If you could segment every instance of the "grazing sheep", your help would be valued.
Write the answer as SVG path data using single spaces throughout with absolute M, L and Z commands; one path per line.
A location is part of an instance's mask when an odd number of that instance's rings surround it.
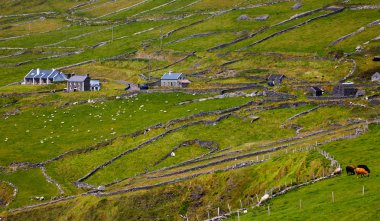
M 264 194 L 261 198 L 258 204 L 260 207 L 261 204 L 269 199 L 269 194 Z
M 342 172 L 342 168 L 338 167 L 340 168 L 336 168 L 333 173 L 333 175 L 340 175 Z

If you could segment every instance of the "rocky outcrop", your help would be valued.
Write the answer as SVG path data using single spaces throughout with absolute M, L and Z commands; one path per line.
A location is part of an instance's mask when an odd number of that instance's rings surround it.
M 293 10 L 295 10 L 300 8 L 304 5 L 301 3 L 297 3 L 290 8 Z

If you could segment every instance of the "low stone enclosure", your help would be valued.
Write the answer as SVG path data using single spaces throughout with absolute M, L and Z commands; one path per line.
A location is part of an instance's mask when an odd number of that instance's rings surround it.
M 216 89 L 220 94 L 233 93 L 239 94 L 244 92 L 234 92 L 237 91 L 243 91 L 249 89 L 264 89 L 261 96 L 267 96 L 263 101 L 250 101 L 243 105 L 223 110 L 204 112 L 181 118 L 174 119 L 166 122 L 150 126 L 143 130 L 130 134 L 125 134 L 88 147 L 69 151 L 47 161 L 34 164 L 26 162 L 15 162 L 9 166 L 17 169 L 40 168 L 42 171 L 47 181 L 56 185 L 61 195 L 64 194 L 62 187 L 53 179 L 47 175 L 44 166 L 54 161 L 59 160 L 69 155 L 85 153 L 91 151 L 107 146 L 120 137 L 134 136 L 138 136 L 148 132 L 152 129 L 159 128 L 166 128 L 165 132 L 154 137 L 115 157 L 91 171 L 85 176 L 77 180 L 75 184 L 78 188 L 93 189 L 85 194 L 92 194 L 98 196 L 111 195 L 143 189 L 149 189 L 158 186 L 177 182 L 199 176 L 207 173 L 197 171 L 203 168 L 238 159 L 243 159 L 250 156 L 255 156 L 259 154 L 268 153 L 288 147 L 287 145 L 282 145 L 266 150 L 259 152 L 244 153 L 239 151 L 231 152 L 227 149 L 220 150 L 219 144 L 211 140 L 189 140 L 179 144 L 176 146 L 162 158 L 157 160 L 155 164 L 156 165 L 168 158 L 171 153 L 185 146 L 192 145 L 197 145 L 203 148 L 207 148 L 209 152 L 201 156 L 189 160 L 179 165 L 154 171 L 146 171 L 145 173 L 136 175 L 138 176 L 146 174 L 148 179 L 169 178 L 174 175 L 179 174 L 184 174 L 191 171 L 199 172 L 194 175 L 188 176 L 178 179 L 173 179 L 152 185 L 148 186 L 140 186 L 122 190 L 119 192 L 108 192 L 107 188 L 112 186 L 130 177 L 107 184 L 102 188 L 90 185 L 84 182 L 88 178 L 94 174 L 99 170 L 105 167 L 121 157 L 169 134 L 190 126 L 201 124 L 208 125 L 214 125 L 220 121 L 230 117 L 235 116 L 233 112 L 244 109 L 244 111 L 256 108 L 275 108 L 295 107 L 310 104 L 319 105 L 319 106 L 297 114 L 289 118 L 287 122 L 315 110 L 324 105 L 348 105 L 347 102 L 343 102 L 342 100 L 332 101 L 328 98 L 324 101 L 320 102 L 316 101 L 300 102 L 291 101 L 296 97 L 290 94 L 269 91 L 264 87 L 259 87 L 255 84 L 249 85 L 238 85 L 241 87 L 224 89 Z M 88 100 L 79 101 L 65 104 L 61 108 L 80 104 L 100 102 L 107 100 L 118 99 L 134 96 L 141 92 L 133 92 L 117 96 L 113 96 Z M 265 162 L 265 159 L 261 160 L 249 160 L 235 165 L 228 168 L 230 170 Z M 195 162 L 202 162 L 202 160 L 209 160 L 212 159 L 212 162 L 207 162 L 198 166 L 194 166 L 186 169 L 179 169 L 173 172 L 165 171 L 173 168 L 191 164 Z M 216 120 L 200 120 L 188 122 L 178 127 L 174 127 L 176 123 L 192 120 L 198 117 L 210 116 L 216 114 Z M 220 159 L 209 157 L 210 154 L 225 151 Z M 263 107 L 259 106 L 268 102 L 280 102 L 271 106 Z M 154 174 L 158 171 L 164 171 L 165 173 L 158 175 Z M 185 90 L 169 90 L 166 92 L 173 92 L 175 91 L 182 92 Z M 77 196 L 71 196 L 67 198 L 62 198 L 62 200 L 71 199 Z M 189 90 L 193 93 L 200 91 L 193 90 Z M 302 136 L 294 139 L 303 138 Z M 162 91 L 161 90 L 153 91 L 152 92 Z M 59 201 L 52 201 L 53 203 Z

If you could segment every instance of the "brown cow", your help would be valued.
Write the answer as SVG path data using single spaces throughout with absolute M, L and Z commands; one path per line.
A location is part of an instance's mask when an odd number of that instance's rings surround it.
M 361 168 L 357 168 L 356 167 L 355 172 L 359 178 L 359 175 L 361 175 L 361 177 L 366 176 L 370 177 L 369 176 L 369 174 L 365 169 Z

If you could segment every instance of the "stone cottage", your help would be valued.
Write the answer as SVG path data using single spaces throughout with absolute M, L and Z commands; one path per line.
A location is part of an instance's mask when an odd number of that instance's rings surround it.
M 371 80 L 372 82 L 376 82 L 380 83 L 380 73 L 378 72 L 377 72 L 371 76 Z
M 277 85 L 282 83 L 283 79 L 285 79 L 285 75 L 279 74 L 272 74 L 267 78 L 267 82 L 269 86 L 272 86 Z
M 54 69 L 49 70 L 45 70 L 37 68 L 38 69 L 32 69 L 24 78 L 23 84 L 30 84 L 34 85 L 43 84 L 50 84 L 59 82 L 63 82 L 67 80 L 67 78 L 66 74 Z
M 314 97 L 321 96 L 323 95 L 323 90 L 321 88 L 314 86 L 312 86 L 311 88 L 310 86 L 309 93 L 310 94 Z
M 343 83 L 338 85 L 333 88 L 333 95 L 339 97 L 343 97 L 356 96 L 356 94 L 358 91 L 358 90 L 353 83 Z
M 185 78 L 184 74 L 180 73 L 173 73 L 171 70 L 169 73 L 165 73 L 161 78 L 160 83 L 162 87 L 187 87 L 190 82 L 189 80 Z
M 91 78 L 88 76 L 90 75 L 75 75 L 68 79 L 67 86 L 67 92 L 86 91 L 92 90 L 91 89 L 91 83 L 90 85 Z
M 91 78 L 90 83 L 91 91 L 99 91 L 101 89 L 101 85 L 100 80 L 94 80 L 96 79 L 92 80 Z

